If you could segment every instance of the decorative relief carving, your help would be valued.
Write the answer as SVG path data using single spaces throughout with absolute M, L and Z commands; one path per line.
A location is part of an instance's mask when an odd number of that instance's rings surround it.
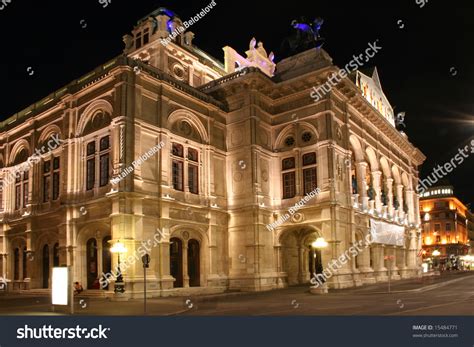
M 302 213 L 298 212 L 299 213 L 295 213 L 291 218 L 292 222 L 295 223 L 299 223 L 303 221 L 304 221 L 304 215 Z

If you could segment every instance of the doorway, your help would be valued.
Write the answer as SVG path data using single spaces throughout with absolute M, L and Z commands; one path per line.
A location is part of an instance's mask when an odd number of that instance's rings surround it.
M 198 241 L 192 238 L 188 243 L 188 263 L 189 287 L 195 287 L 200 286 L 200 245 Z
M 48 245 L 44 245 L 42 253 L 42 261 L 43 259 L 42 266 L 42 272 L 43 276 L 42 277 L 43 281 L 42 286 L 45 289 L 49 287 L 49 279 L 50 271 L 49 267 L 50 267 L 49 251 L 49 247 Z
M 97 242 L 95 238 L 92 238 L 87 241 L 87 260 L 86 264 L 87 268 L 86 270 L 87 276 L 87 289 L 96 289 L 96 282 L 98 285 L 97 276 L 98 267 L 97 264 Z
M 183 287 L 183 280 L 182 251 L 182 241 L 177 238 L 170 238 L 170 274 L 175 278 L 174 287 L 175 288 L 179 287 Z

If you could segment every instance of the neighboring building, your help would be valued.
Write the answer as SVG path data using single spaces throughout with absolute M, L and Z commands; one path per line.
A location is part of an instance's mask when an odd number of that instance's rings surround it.
M 452 256 L 456 257 L 468 254 L 472 237 L 469 236 L 469 228 L 472 228 L 473 221 L 472 214 L 466 206 L 458 199 L 454 195 L 453 187 L 449 185 L 442 185 L 429 188 L 420 197 L 420 209 L 422 224 L 422 241 L 425 258 L 433 258 L 432 254 L 434 250 L 440 251 L 439 260 L 440 264 L 445 263 L 447 258 Z
M 0 164 L 3 180 L 0 243 L 0 270 L 12 290 L 50 287 L 52 266 L 67 265 L 73 267 L 73 278 L 89 289 L 97 287 L 97 278 L 117 266 L 117 256 L 110 253 L 110 245 L 122 242 L 128 250 L 121 258 L 125 287 L 125 295 L 140 296 L 143 292 L 143 271 L 141 259 L 147 244 L 152 258 L 147 275 L 149 293 L 154 296 L 239 290 L 260 291 L 308 282 L 315 267 L 314 258 L 324 268 L 372 231 L 374 243 L 341 267 L 327 282 L 330 288 L 341 288 L 387 280 L 389 265 L 393 279 L 417 276 L 421 273 L 418 197 L 415 190 L 418 180 L 418 167 L 426 158 L 393 125 L 393 111 L 383 95 L 383 114 L 368 101 L 368 94 L 379 100 L 383 94 L 375 69 L 372 76 L 364 75 L 364 83 L 375 78 L 363 95 L 354 75 L 345 79 L 316 103 L 310 96 L 311 91 L 339 69 L 323 49 L 312 49 L 285 59 L 274 65 L 272 55 L 253 39 L 245 58 L 229 47 L 225 47 L 225 65 L 192 45 L 193 32 L 182 33 L 171 43 L 164 45 L 162 39 L 182 23 L 169 10 L 159 9 L 138 22 L 131 35 L 126 35 L 124 53 L 0 124 Z M 56 135 L 62 140 L 13 181 L 7 177 L 21 165 L 32 161 L 27 159 Z M 321 192 L 274 229 L 267 227 L 285 216 L 290 208 L 318 187 Z M 165 147 L 153 151 L 134 171 L 127 169 L 137 158 L 162 142 Z M 312 250 L 311 243 L 322 236 L 330 245 L 320 252 Z M 159 241 L 156 247 L 149 247 L 153 240 Z

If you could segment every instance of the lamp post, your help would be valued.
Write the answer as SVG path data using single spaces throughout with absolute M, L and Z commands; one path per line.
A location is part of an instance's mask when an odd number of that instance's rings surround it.
M 317 250 L 322 250 L 322 249 L 327 247 L 329 245 L 328 244 L 323 237 L 318 237 L 311 245 L 311 246 L 314 250 L 314 277 L 316 281 L 317 271 Z M 315 285 L 311 287 L 310 292 L 314 294 L 324 294 L 328 293 L 328 291 L 326 283 L 325 282 L 320 286 L 316 284 Z M 322 262 L 322 257 L 321 260 Z
M 121 272 L 120 265 L 121 261 L 120 260 L 120 254 L 125 252 L 126 254 L 127 250 L 123 243 L 121 243 L 119 239 L 110 249 L 111 253 L 117 253 L 118 257 L 118 264 L 117 269 L 118 275 L 115 282 L 114 287 L 114 292 L 117 293 L 124 293 L 125 291 L 125 286 L 123 281 L 123 277 Z

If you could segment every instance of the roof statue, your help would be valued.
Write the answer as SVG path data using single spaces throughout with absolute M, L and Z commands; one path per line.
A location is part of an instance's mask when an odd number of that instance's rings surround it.
M 302 52 L 312 48 L 321 48 L 324 43 L 325 39 L 321 37 L 320 33 L 321 27 L 325 21 L 322 18 L 318 17 L 311 22 L 302 17 L 300 20 L 293 20 L 290 25 L 296 30 L 282 42 L 282 52 L 289 54 L 293 54 Z

